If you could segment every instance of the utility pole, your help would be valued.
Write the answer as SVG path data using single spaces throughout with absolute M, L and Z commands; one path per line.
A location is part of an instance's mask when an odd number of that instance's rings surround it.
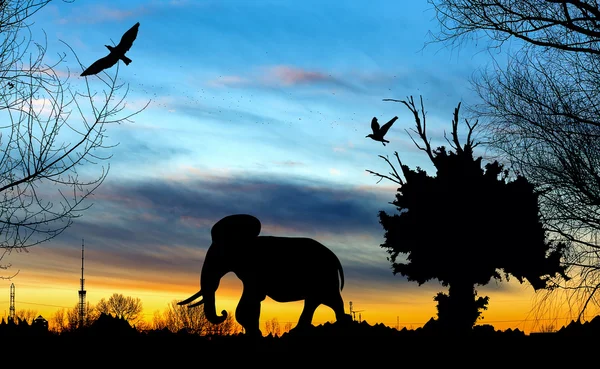
M 365 311 L 366 310 L 353 310 L 353 305 L 352 301 L 349 301 L 350 311 L 350 312 L 352 316 L 353 321 L 356 321 L 356 313 L 359 313 Z M 359 322 L 361 322 L 361 315 L 359 314 Z

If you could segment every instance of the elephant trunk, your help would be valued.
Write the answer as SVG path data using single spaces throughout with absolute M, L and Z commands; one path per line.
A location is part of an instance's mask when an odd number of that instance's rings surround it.
M 213 243 L 207 252 L 204 264 L 202 269 L 200 282 L 204 306 L 204 313 L 208 321 L 213 324 L 221 324 L 227 317 L 227 313 L 224 309 L 219 317 L 216 313 L 216 303 L 215 295 L 220 283 L 221 278 L 230 271 L 230 267 L 227 264 L 227 258 L 221 245 Z
M 224 309 L 221 316 L 216 316 L 215 297 L 214 291 L 206 295 L 201 290 L 185 300 L 178 302 L 178 305 L 186 305 L 190 308 L 204 304 L 204 313 L 208 321 L 214 324 L 220 324 L 226 319 L 228 314 Z M 199 301 L 191 304 L 189 303 L 201 296 L 204 297 Z
M 216 314 L 215 296 L 213 291 L 212 293 L 205 295 L 203 300 L 204 302 L 204 313 L 208 321 L 213 324 L 219 324 L 224 322 L 228 314 L 224 309 L 221 313 L 221 317 Z

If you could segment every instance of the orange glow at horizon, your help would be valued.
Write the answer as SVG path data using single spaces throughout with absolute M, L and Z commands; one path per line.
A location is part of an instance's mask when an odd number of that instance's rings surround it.
M 183 300 L 198 291 L 200 284 L 200 274 L 204 252 L 200 250 L 192 252 L 172 247 L 171 253 L 179 254 L 198 263 L 194 270 L 174 267 L 168 270 L 155 270 L 139 263 L 128 265 L 117 256 L 86 249 L 85 276 L 86 301 L 93 306 L 102 298 L 109 298 L 114 292 L 140 299 L 144 307 L 143 318 L 150 324 L 156 311 L 162 313 L 171 302 Z M 33 310 L 51 322 L 52 315 L 61 308 L 72 309 L 77 305 L 81 274 L 81 250 L 76 247 L 69 250 L 43 247 L 27 253 L 13 253 L 10 260 L 19 272 L 12 280 L 0 279 L 0 315 L 7 317 L 9 310 L 9 288 L 11 283 L 15 284 L 15 310 Z M 380 284 L 346 277 L 346 282 L 342 294 L 347 314 L 351 300 L 357 317 L 372 325 L 379 323 L 392 327 L 415 329 L 422 326 L 437 314 L 434 297 L 437 292 L 447 292 L 447 288 L 435 283 L 419 286 L 415 283 L 400 282 L 400 277 L 391 275 Z M 477 288 L 478 296 L 490 296 L 490 302 L 478 324 L 491 324 L 496 330 L 517 329 L 529 333 L 552 325 L 557 329 L 569 323 L 572 318 L 565 306 L 541 317 L 534 314 L 535 294 L 528 284 L 521 285 L 514 281 L 502 283 L 502 289 L 494 288 L 493 284 Z M 260 327 L 264 331 L 266 322 L 276 318 L 282 327 L 287 323 L 296 324 L 303 307 L 303 302 L 278 303 L 268 298 L 261 305 Z M 216 294 L 216 311 L 226 310 L 235 316 L 235 310 L 242 291 L 242 282 L 231 272 L 223 278 Z M 332 310 L 321 305 L 314 314 L 313 325 L 336 321 Z
M 437 314 L 431 291 L 414 288 L 409 291 L 388 291 L 362 290 L 349 284 L 342 293 L 347 314 L 349 311 L 349 302 L 353 301 L 356 317 L 372 325 L 379 323 L 392 327 L 415 329 L 421 326 Z M 5 291 L 4 298 L 0 298 L 0 302 L 4 308 L 3 318 L 8 315 L 9 305 L 9 285 L 14 282 L 16 291 L 15 306 L 17 312 L 21 310 L 32 310 L 50 321 L 55 312 L 62 308 L 72 309 L 77 305 L 79 285 L 73 279 L 59 278 L 45 278 L 34 273 L 28 273 L 12 280 L 0 280 L 0 290 Z M 104 278 L 101 282 L 91 277 L 86 279 L 87 301 L 90 305 L 94 305 L 102 298 L 108 298 L 114 293 L 140 298 L 144 307 L 143 315 L 145 321 L 151 324 L 155 311 L 163 312 L 172 301 L 185 299 L 199 289 L 199 283 L 193 279 L 176 286 L 169 283 L 151 282 L 137 285 L 132 283 Z M 533 294 L 530 288 L 519 286 L 510 291 L 479 291 L 480 296 L 486 295 L 491 296 L 487 311 L 483 311 L 483 318 L 477 324 L 492 324 L 496 330 L 518 329 L 527 333 L 538 330 L 543 326 L 554 325 L 556 330 L 569 322 L 566 311 L 558 315 L 565 320 L 536 321 L 532 314 Z M 303 302 L 278 303 L 268 298 L 261 305 L 261 328 L 264 332 L 266 322 L 276 318 L 282 327 L 287 323 L 295 326 L 303 307 Z M 242 284 L 232 273 L 223 278 L 216 296 L 217 311 L 225 310 L 234 315 L 236 306 L 241 294 Z M 313 325 L 336 321 L 332 310 L 325 306 L 320 306 L 314 314 Z

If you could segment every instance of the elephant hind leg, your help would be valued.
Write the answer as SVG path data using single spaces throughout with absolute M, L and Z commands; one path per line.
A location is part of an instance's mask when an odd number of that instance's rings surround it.
M 306 327 L 311 326 L 314 313 L 317 308 L 321 303 L 311 298 L 305 300 L 304 307 L 297 325 L 299 327 Z
M 336 317 L 336 321 L 341 322 L 347 321 L 351 321 L 351 316 L 345 313 L 343 299 L 339 293 L 334 296 L 330 298 L 323 302 L 323 304 L 330 307 L 335 313 Z

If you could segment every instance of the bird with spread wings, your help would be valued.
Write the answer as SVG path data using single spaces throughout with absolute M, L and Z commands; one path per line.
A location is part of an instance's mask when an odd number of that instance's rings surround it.
M 118 45 L 114 47 L 109 45 L 104 46 L 110 51 L 108 55 L 98 60 L 88 67 L 81 75 L 82 76 L 94 75 L 113 66 L 121 59 L 127 66 L 133 61 L 124 55 L 131 47 L 137 36 L 140 23 L 138 21 L 134 26 L 124 33 Z
M 381 127 L 380 126 L 376 117 L 372 117 L 371 128 L 373 133 L 366 136 L 366 138 L 370 138 L 376 141 L 380 141 L 385 146 L 385 142 L 389 143 L 389 141 L 384 139 L 385 135 L 392 125 L 399 117 L 395 116 L 389 121 Z

